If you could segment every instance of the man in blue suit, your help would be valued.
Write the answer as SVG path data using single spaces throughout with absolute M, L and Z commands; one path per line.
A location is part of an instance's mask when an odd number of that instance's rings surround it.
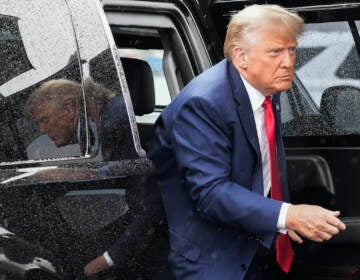
M 269 275 L 265 274 L 255 255 L 262 247 L 271 248 L 276 241 L 277 260 L 283 271 L 288 272 L 293 258 L 290 239 L 301 244 L 303 237 L 316 241 L 328 240 L 346 226 L 338 219 L 339 211 L 331 211 L 314 205 L 294 205 L 284 202 L 288 200 L 284 149 L 280 129 L 280 106 L 278 93 L 288 89 L 292 83 L 295 60 L 296 37 L 302 31 L 303 21 L 299 16 L 275 5 L 252 5 L 234 15 L 228 27 L 224 48 L 225 59 L 190 82 L 177 97 L 163 112 L 156 123 L 154 139 L 150 155 L 158 169 L 160 186 L 169 225 L 172 273 L 175 279 L 270 279 Z M 269 113 L 272 119 L 272 135 L 268 133 Z M 277 246 L 279 239 L 285 240 L 285 246 Z M 281 196 L 274 196 L 275 191 Z

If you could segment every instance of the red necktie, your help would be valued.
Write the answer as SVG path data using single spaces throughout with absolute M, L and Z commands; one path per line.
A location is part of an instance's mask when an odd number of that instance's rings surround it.
M 276 146 L 275 121 L 271 98 L 270 96 L 267 96 L 263 104 L 264 112 L 264 118 L 266 134 L 268 141 L 269 154 L 270 162 L 270 172 L 271 186 L 270 190 L 271 198 L 282 201 L 282 193 L 278 163 L 276 157 Z M 279 233 L 278 237 L 277 237 L 275 246 L 276 252 L 276 258 L 279 265 L 284 272 L 289 272 L 293 259 L 293 251 L 289 236 L 286 234 Z

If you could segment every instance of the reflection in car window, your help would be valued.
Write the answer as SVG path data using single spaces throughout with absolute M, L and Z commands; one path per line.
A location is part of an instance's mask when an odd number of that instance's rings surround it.
M 324 47 L 298 47 L 296 51 L 296 58 L 295 69 L 297 70 L 321 53 L 321 52 L 327 48 Z
M 288 106 L 283 113 L 283 134 L 287 136 L 360 134 L 360 122 L 356 127 L 353 120 L 356 116 L 356 107 L 360 108 L 359 99 L 357 95 L 360 84 L 360 60 L 348 22 L 307 23 L 303 33 L 299 38 L 297 54 L 296 75 L 293 85 L 287 93 L 288 102 L 282 97 L 284 105 Z M 359 22 L 355 23 L 359 29 Z
M 0 105 L 0 162 L 24 161 L 32 159 L 42 159 L 56 157 L 80 156 L 77 147 L 64 148 L 58 151 L 55 144 L 46 132 L 40 130 L 38 124 L 25 113 L 25 104 L 29 96 L 45 81 L 55 79 L 68 79 L 77 82 L 81 81 L 79 61 L 74 33 L 68 8 L 64 0 L 47 1 L 43 0 L 23 1 L 10 1 L 0 0 L 0 57 L 3 62 L 0 81 L 0 92 L 2 97 Z
M 130 96 L 123 92 L 120 79 L 121 75 L 119 66 L 115 63 L 116 55 L 116 50 L 113 38 L 105 35 L 112 35 L 105 18 L 101 18 L 99 11 L 102 10 L 100 4 L 95 1 L 83 0 L 69 0 L 68 2 L 72 10 L 75 33 L 76 34 L 82 66 L 84 83 L 85 109 L 87 115 L 85 119 L 86 132 L 85 139 L 87 150 L 85 151 L 86 155 L 92 157 L 96 155 L 106 161 L 138 157 L 137 152 L 141 153 L 140 141 L 135 141 L 138 139 L 135 121 L 135 117 L 131 108 Z M 96 106 L 92 106 L 95 100 Z
M 355 47 L 355 45 L 349 52 L 347 56 L 343 62 L 339 67 L 336 72 L 336 76 L 342 79 L 355 79 L 359 80 L 360 76 L 360 67 L 354 67 L 352 66 L 359 65 L 360 65 L 360 61 L 359 56 Z
M 5 15 L 0 15 L 0 27 L 1 25 L 0 34 L 0 60 L 2 63 L 2 65 L 12 65 L 12 67 L 2 67 L 0 70 L 0 85 L 2 85 L 6 82 L 19 75 L 33 68 L 27 56 L 19 29 L 19 18 L 13 16 Z
M 289 100 L 289 95 L 285 92 L 283 92 L 281 93 L 280 102 L 282 110 L 281 113 L 282 122 L 285 123 L 290 122 L 294 117 L 291 110 L 291 106 Z
M 303 65 L 297 69 L 296 73 L 299 78 L 317 105 L 320 106 L 321 96 L 325 89 L 332 86 L 343 85 L 347 85 L 360 86 L 360 76 L 354 78 L 343 78 L 337 73 L 347 73 L 359 71 L 360 67 L 359 63 L 359 55 L 355 52 L 351 52 L 355 47 L 353 38 L 349 26 L 347 22 L 330 22 L 328 23 L 320 23 L 306 24 L 304 33 L 299 39 L 299 50 L 306 49 L 314 51 L 324 49 L 316 55 L 308 59 L 302 56 L 298 56 L 299 64 Z M 301 60 L 308 60 L 303 64 Z M 351 57 L 351 59 L 346 59 Z M 350 76 L 351 74 L 346 74 Z
M 0 88 L 2 95 L 7 96 L 32 85 L 46 78 L 67 66 L 76 54 L 76 46 L 75 39 L 71 36 L 73 33 L 70 16 L 64 1 L 58 0 L 51 1 L 51 5 L 48 5 L 48 1 L 43 0 L 31 1 L 19 1 L 12 1 L 0 0 L 1 7 L 0 14 L 5 15 L 12 18 L 13 26 L 15 18 L 17 27 L 13 28 L 9 27 L 9 20 L 2 21 L 1 31 L 6 33 L 6 29 L 17 30 L 11 37 L 7 37 L 2 34 L 2 45 L 6 42 L 7 50 L 1 49 L 2 56 L 9 52 L 10 42 L 14 40 L 14 35 L 17 35 L 17 45 L 23 45 L 22 56 L 26 55 L 28 62 L 31 66 L 28 70 L 11 77 L 11 79 L 5 83 L 1 83 Z M 8 62 L 6 69 L 11 72 L 18 67 L 17 61 L 19 60 L 16 52 L 6 59 L 16 59 Z M 22 42 L 19 42 L 20 38 Z

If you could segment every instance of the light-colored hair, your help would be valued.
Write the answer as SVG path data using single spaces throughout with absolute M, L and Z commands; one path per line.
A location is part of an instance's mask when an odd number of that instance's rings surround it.
M 45 102 L 47 106 L 51 106 L 54 108 L 61 108 L 66 102 L 70 102 L 76 106 L 80 105 L 83 99 L 83 90 L 81 84 L 77 82 L 66 79 L 55 79 L 43 83 L 30 95 L 26 102 L 25 110 L 29 115 L 33 115 L 33 111 L 36 107 L 38 105 Z M 94 103 L 102 105 L 108 100 L 115 96 L 115 94 L 108 90 L 106 88 L 90 79 L 86 79 L 84 87 L 87 105 L 94 104 Z
M 244 47 L 249 44 L 249 40 L 254 39 L 251 33 L 272 23 L 280 24 L 279 28 L 284 27 L 289 34 L 295 38 L 303 31 L 303 19 L 295 13 L 290 12 L 278 5 L 256 5 L 256 4 L 247 7 L 233 15 L 228 26 L 224 46 L 224 56 L 231 61 L 233 54 L 233 48 L 237 46 Z
M 29 115 L 33 115 L 34 111 L 39 104 L 46 104 L 46 106 L 51 107 L 55 109 L 59 108 L 60 110 L 65 103 L 70 101 L 73 105 L 77 105 L 82 95 L 82 88 L 80 84 L 76 82 L 70 80 L 64 79 L 55 79 L 57 80 L 52 80 L 42 83 L 29 97 L 26 102 L 25 110 Z

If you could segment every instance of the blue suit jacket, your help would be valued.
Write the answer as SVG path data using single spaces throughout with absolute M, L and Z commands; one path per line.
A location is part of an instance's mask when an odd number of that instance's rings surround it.
M 102 109 L 101 114 L 99 132 L 99 140 L 104 161 L 114 161 L 123 159 L 136 158 L 137 154 L 134 148 L 132 136 L 130 132 L 131 130 L 125 105 L 123 95 L 117 95 L 107 101 Z
M 267 247 L 271 246 L 276 235 L 276 228 L 281 202 L 263 197 L 263 183 L 261 157 L 253 113 L 248 95 L 239 75 L 231 62 L 224 60 L 199 76 L 186 86 L 178 96 L 163 112 L 157 121 L 150 155 L 159 171 L 160 186 L 169 225 L 172 269 L 175 279 L 243 279 L 255 253 L 259 243 Z M 273 99 L 277 124 L 277 146 L 284 198 L 288 197 L 286 182 L 284 150 L 280 130 L 280 112 L 279 99 L 277 95 Z

